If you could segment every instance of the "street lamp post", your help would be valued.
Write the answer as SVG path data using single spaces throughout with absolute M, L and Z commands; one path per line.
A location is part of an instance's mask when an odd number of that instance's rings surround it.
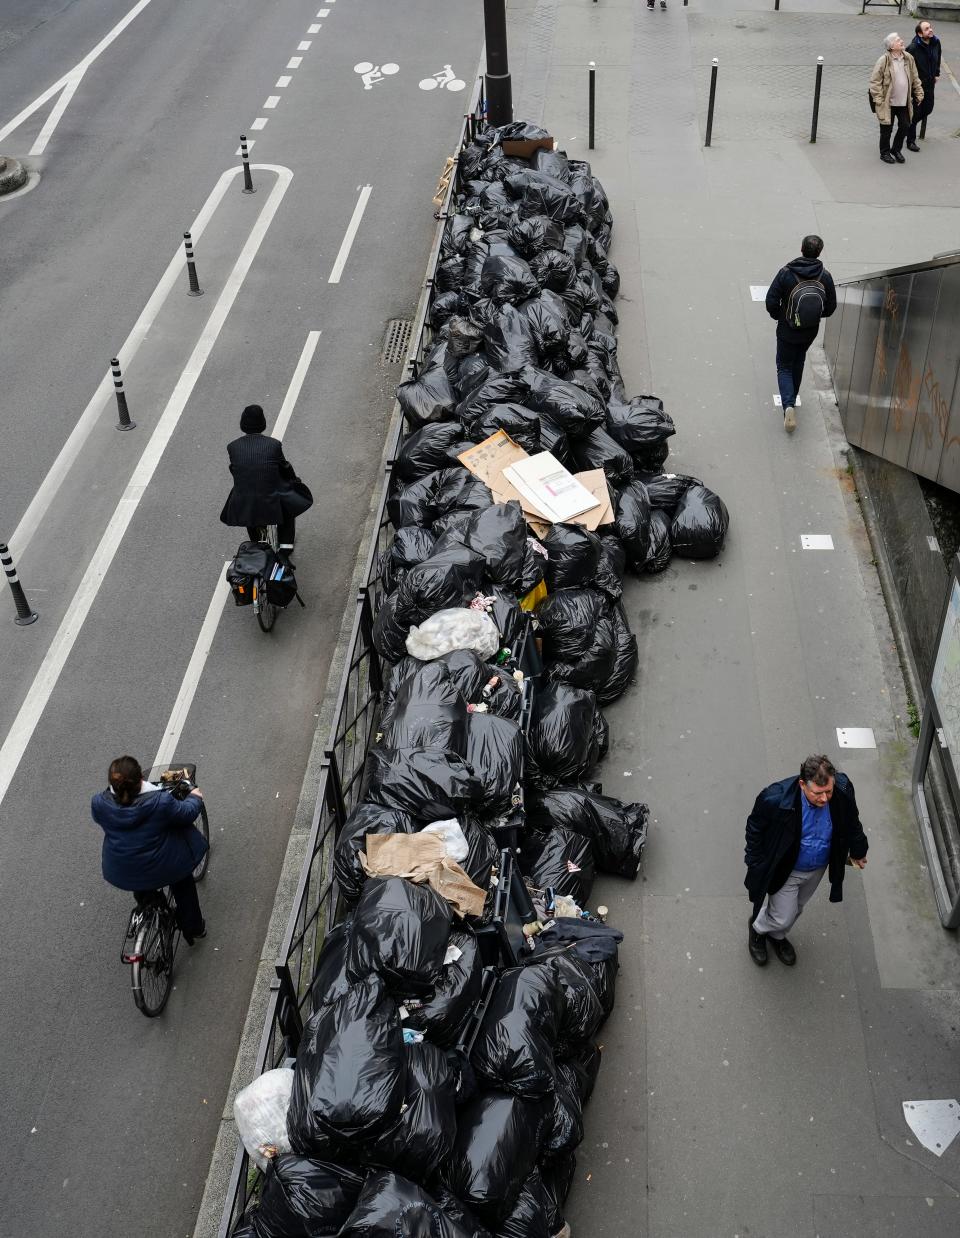
M 486 52 L 486 71 L 485 78 L 488 124 L 499 126 L 512 122 L 513 118 L 511 78 L 508 69 L 505 0 L 484 0 L 484 9 Z

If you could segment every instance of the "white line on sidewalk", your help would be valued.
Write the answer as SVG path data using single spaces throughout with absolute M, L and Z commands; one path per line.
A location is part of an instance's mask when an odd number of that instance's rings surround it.
M 347 229 L 331 274 L 328 280 L 329 283 L 339 283 L 346 262 L 372 189 L 371 185 L 364 185 L 361 190 L 358 201 Z
M 257 165 L 258 169 L 274 172 L 278 178 L 227 280 L 223 290 L 145 448 L 129 482 L 86 569 L 80 585 L 67 606 L 65 614 L 0 750 L 0 804 L 4 799 L 21 760 L 125 534 L 165 450 L 273 218 L 294 175 L 289 169 L 274 165 Z

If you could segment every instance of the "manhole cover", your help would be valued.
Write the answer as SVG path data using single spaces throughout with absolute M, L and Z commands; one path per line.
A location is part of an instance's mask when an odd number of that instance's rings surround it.
M 407 320 L 394 319 L 388 321 L 380 360 L 381 364 L 400 364 L 405 360 L 410 341 L 412 324 Z

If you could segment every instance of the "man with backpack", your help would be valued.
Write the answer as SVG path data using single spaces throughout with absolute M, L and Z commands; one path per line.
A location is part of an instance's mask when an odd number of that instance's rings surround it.
M 806 352 L 817 336 L 821 318 L 831 316 L 836 308 L 836 292 L 832 277 L 819 259 L 824 240 L 813 234 L 803 238 L 800 257 L 792 261 L 780 270 L 768 288 L 765 301 L 767 312 L 777 323 L 776 367 L 786 433 L 793 433 L 796 427 L 795 405 L 801 383 Z

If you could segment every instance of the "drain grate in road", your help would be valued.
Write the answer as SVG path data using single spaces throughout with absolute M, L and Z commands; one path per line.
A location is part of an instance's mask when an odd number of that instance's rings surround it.
M 399 364 L 405 360 L 411 336 L 412 323 L 407 320 L 394 319 L 388 321 L 380 360 L 381 364 Z

